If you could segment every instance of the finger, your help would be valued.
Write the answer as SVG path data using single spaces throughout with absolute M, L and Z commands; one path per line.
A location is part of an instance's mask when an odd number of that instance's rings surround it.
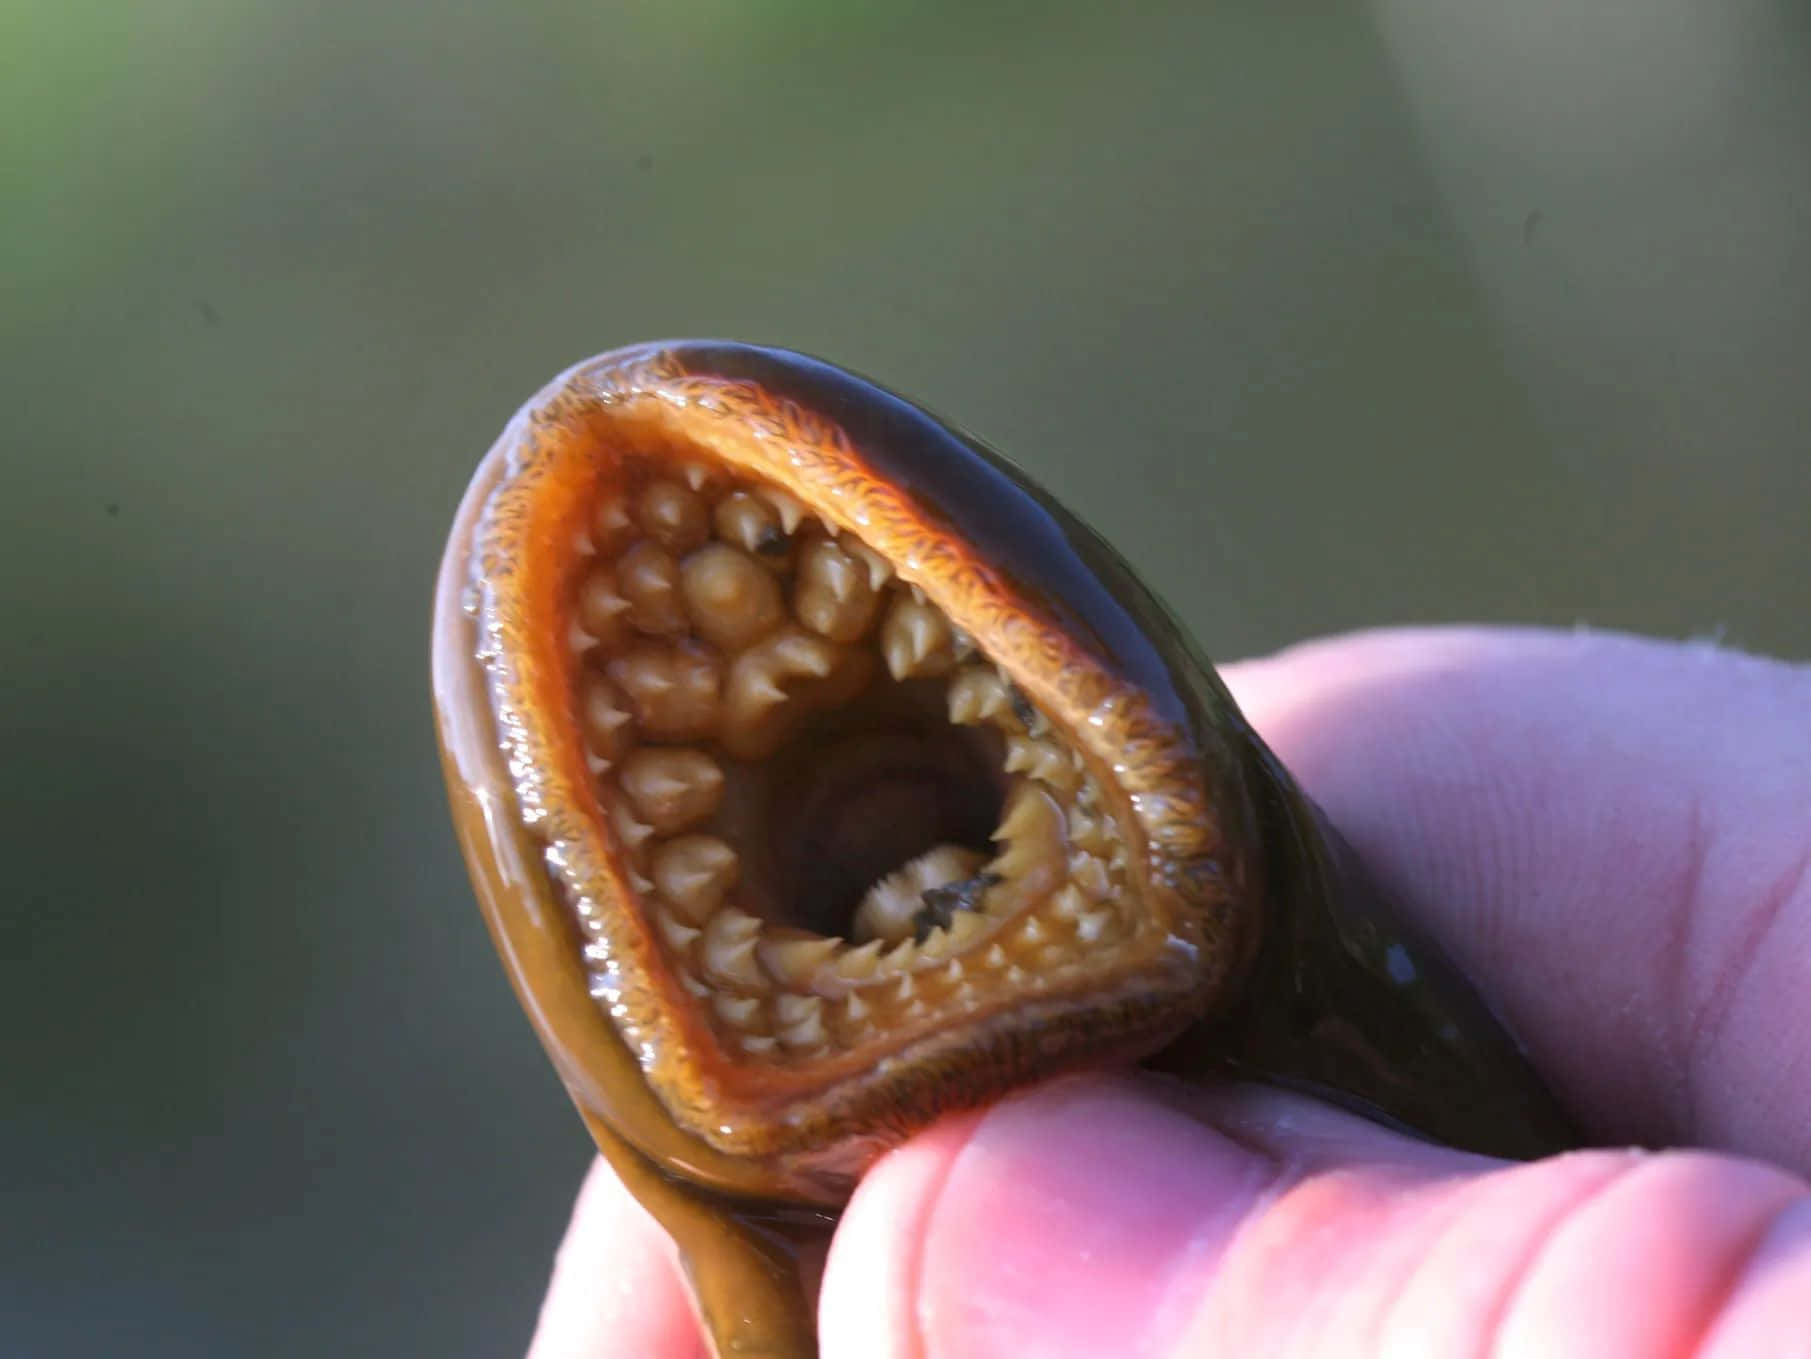
M 1601 1139 L 1717 1145 L 1811 1170 L 1811 985 L 1811 671 L 1727 652 L 1610 636 L 1452 629 L 1369 634 L 1307 646 L 1227 669 L 1229 683 L 1256 726 L 1364 857 L 1385 888 L 1428 927 L 1506 1017 L 1565 1100 Z
M 529 1351 L 529 1359 L 702 1359 L 706 1352 L 669 1238 L 624 1189 L 602 1159 L 595 1161 L 579 1195 L 568 1231 L 557 1255 L 550 1286 Z
M 1243 1089 L 1201 1098 L 1129 1080 L 1065 1081 L 1005 1102 L 980 1118 L 942 1127 L 880 1162 L 858 1191 L 831 1253 L 820 1316 L 825 1356 L 1161 1356 L 1210 1353 L 1311 1354 L 1661 1355 L 1688 1352 L 1701 1337 L 1730 1353 L 1805 1354 L 1804 1299 L 1811 1294 L 1811 1247 L 1805 1183 L 1762 1164 L 1698 1153 L 1586 1152 L 1529 1165 L 1506 1165 L 1412 1141 L 1292 1095 Z

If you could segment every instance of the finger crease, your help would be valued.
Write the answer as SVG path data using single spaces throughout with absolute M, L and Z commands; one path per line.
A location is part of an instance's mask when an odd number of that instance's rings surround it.
M 944 1160 L 925 1196 L 926 1209 L 920 1219 L 921 1229 L 913 1234 L 906 1269 L 906 1284 L 912 1333 L 907 1337 L 910 1359 L 925 1359 L 927 1352 L 926 1337 L 929 1329 L 923 1310 L 926 1300 L 923 1280 L 932 1232 L 950 1179 L 958 1163 L 968 1152 L 975 1135 L 984 1121 L 984 1117 L 974 1123 L 961 1147 Z
M 1734 1304 L 1735 1296 L 1747 1276 L 1756 1255 L 1762 1248 L 1781 1217 L 1789 1210 L 1802 1201 L 1804 1196 L 1794 1195 L 1787 1198 L 1760 1219 L 1758 1226 L 1743 1243 L 1739 1251 L 1731 1252 L 1729 1256 L 1730 1264 L 1708 1296 L 1707 1303 L 1698 1319 L 1690 1345 L 1681 1348 L 1681 1353 L 1696 1355 L 1701 1351 L 1714 1326 Z
M 1549 1252 L 1572 1224 L 1576 1222 L 1611 1189 L 1642 1168 L 1647 1158 L 1631 1155 L 1578 1198 L 1569 1203 L 1560 1214 L 1539 1233 L 1533 1245 L 1524 1251 L 1505 1274 L 1506 1286 L 1500 1289 L 1494 1302 L 1481 1319 L 1479 1354 L 1488 1356 L 1498 1353 L 1504 1326 Z
M 1811 844 L 1802 849 L 1795 861 L 1762 896 L 1741 927 L 1734 942 L 1717 969 L 1701 1003 L 1690 1012 L 1689 1033 L 1684 1051 L 1688 1085 L 1695 1085 L 1695 1075 L 1705 1055 L 1719 1041 L 1736 998 L 1740 994 L 1770 935 L 1787 915 L 1787 911 L 1811 885 Z M 1687 1125 L 1688 1130 L 1696 1127 L 1695 1122 Z

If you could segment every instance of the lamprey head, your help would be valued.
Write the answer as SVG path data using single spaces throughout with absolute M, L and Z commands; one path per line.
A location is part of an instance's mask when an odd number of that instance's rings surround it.
M 1231 1002 L 1258 949 L 1258 822 L 1243 723 L 1167 616 L 1108 546 L 997 456 L 894 394 L 792 352 L 691 341 L 622 350 L 572 369 L 521 412 L 483 463 L 461 510 L 441 575 L 435 639 L 436 697 L 456 820 L 483 906 L 521 997 L 582 1112 L 666 1171 L 720 1190 L 833 1203 L 872 1156 L 948 1109 L 981 1103 L 1036 1075 L 1147 1054 Z

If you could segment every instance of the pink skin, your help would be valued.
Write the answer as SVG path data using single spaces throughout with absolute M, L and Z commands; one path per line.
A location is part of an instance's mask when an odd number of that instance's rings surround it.
M 853 1357 L 1178 1355 L 1811 1356 L 1811 1001 L 1811 670 L 1716 651 L 1589 635 L 1442 630 L 1372 634 L 1305 646 L 1227 673 L 1244 709 L 1396 896 L 1422 917 L 1529 1044 L 1537 1063 L 1602 1144 L 1710 1150 L 1594 1150 L 1518 1166 L 1422 1145 L 1295 1096 L 1254 1088 L 1182 1089 L 1139 1074 L 1063 1080 L 934 1127 L 879 1162 L 856 1193 L 831 1250 L 820 1311 L 824 1355 Z M 705 1354 L 659 1233 L 600 1168 L 581 1197 L 533 1344 L 532 1357 Z

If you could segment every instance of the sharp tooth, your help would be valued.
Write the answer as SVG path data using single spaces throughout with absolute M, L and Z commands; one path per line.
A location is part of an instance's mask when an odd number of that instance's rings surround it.
M 876 970 L 877 960 L 885 941 L 875 940 L 867 944 L 847 950 L 837 959 L 836 970 L 839 976 L 852 980 L 859 980 L 873 976 Z
M 588 748 L 594 753 L 611 760 L 621 758 L 632 741 L 631 714 L 620 705 L 618 692 L 608 679 L 595 674 L 587 674 L 581 687 L 580 702 L 580 717 Z
M 775 681 L 770 672 L 752 667 L 747 668 L 733 667 L 731 673 L 732 705 L 753 714 L 786 701 L 786 694 Z
M 988 968 L 997 969 L 1006 965 L 1007 957 L 1000 944 L 992 944 L 982 957 L 982 963 Z
M 1076 886 L 1071 883 L 1061 886 L 1050 898 L 1051 909 L 1056 916 L 1073 920 L 1078 919 L 1088 912 L 1090 905 Z
M 642 847 L 653 833 L 653 828 L 636 820 L 626 802 L 611 799 L 609 814 L 612 830 L 617 840 L 632 853 L 638 853 Z
M 761 928 L 761 920 L 731 908 L 724 908 L 711 918 L 704 931 L 703 958 L 706 971 L 717 978 L 755 990 L 766 990 L 770 984 L 766 976 L 756 965 L 754 955 Z
M 963 983 L 965 976 L 965 970 L 960 960 L 951 960 L 942 971 L 941 976 L 946 983 L 953 986 Z
M 896 1003 L 902 1004 L 914 1000 L 916 993 L 916 986 L 910 973 L 900 974 L 893 991 L 893 998 Z
M 645 898 L 652 893 L 654 885 L 652 881 L 631 867 L 628 873 L 628 881 L 632 889 L 637 895 Z
M 983 855 L 954 845 L 944 844 L 926 852 L 908 863 L 902 871 L 908 875 L 915 891 L 919 892 L 963 881 L 973 876 L 981 864 Z
M 1112 886 L 1105 864 L 1098 858 L 1083 852 L 1071 856 L 1069 862 L 1069 875 L 1087 896 L 1097 901 L 1105 899 L 1111 892 Z
M 953 950 L 965 949 L 986 932 L 987 922 L 978 912 L 964 911 L 953 914 L 948 930 Z
M 676 916 L 668 910 L 656 910 L 657 924 L 662 936 L 670 948 L 677 953 L 685 953 L 693 942 L 700 937 L 701 931 L 685 924 Z
M 655 635 L 677 635 L 689 632 L 690 624 L 680 596 L 678 563 L 673 555 L 654 540 L 644 540 L 630 548 L 617 562 L 617 590 L 629 602 L 628 622 L 640 632 Z
M 596 554 L 596 546 L 587 530 L 582 526 L 574 530 L 573 541 L 573 550 L 582 556 L 591 556 Z
M 1025 920 L 1019 932 L 1019 941 L 1028 946 L 1043 942 L 1046 937 L 1043 927 L 1035 917 L 1030 917 Z
M 860 578 L 856 564 L 838 550 L 835 556 L 827 553 L 815 555 L 811 561 L 814 577 L 838 603 L 846 602 L 852 595 Z
M 580 656 L 597 645 L 598 639 L 580 626 L 576 619 L 569 620 L 567 637 L 569 649 Z
M 709 467 L 701 462 L 689 461 L 681 465 L 681 472 L 689 487 L 694 491 L 701 491 L 711 475 Z
M 758 955 L 766 970 L 779 981 L 801 985 L 816 976 L 844 944 L 840 939 L 808 937 L 787 939 L 774 937 L 770 934 L 763 941 Z
M 1059 747 L 1047 746 L 1032 774 L 1039 780 L 1062 791 L 1072 791 L 1078 780 L 1078 772 L 1070 759 Z
M 821 1015 L 823 1004 L 821 998 L 813 995 L 803 995 L 791 993 L 782 993 L 776 997 L 774 1004 L 774 1016 L 777 1025 L 792 1026 L 804 1023 Z
M 892 943 L 909 934 L 922 900 L 920 892 L 908 884 L 906 870 L 900 870 L 877 883 L 865 894 L 851 922 L 852 935 L 862 939 Z
M 789 632 L 776 637 L 772 644 L 772 653 L 775 659 L 782 663 L 786 672 L 794 675 L 821 678 L 829 674 L 834 665 L 837 655 L 836 649 L 817 638 L 799 632 Z
M 859 1022 L 865 1019 L 869 1012 L 868 1007 L 857 993 L 851 992 L 846 995 L 842 1003 L 843 1018 L 852 1023 Z
M 941 612 L 932 607 L 901 599 L 896 602 L 882 624 L 881 646 L 890 671 L 896 680 L 919 676 L 942 675 L 955 663 L 949 627 Z
M 864 637 L 873 621 L 879 601 L 864 569 L 831 540 L 821 539 L 807 543 L 801 554 L 792 608 L 800 623 L 835 642 L 850 643 Z
M 1022 781 L 1013 788 L 1000 823 L 990 837 L 997 842 L 1014 842 L 1033 839 L 1057 843 L 1062 816 L 1049 794 Z
M 691 995 L 700 999 L 706 999 L 716 994 L 715 989 L 688 971 L 681 970 L 678 975 L 682 987 Z
M 1106 851 L 1110 843 L 1101 820 L 1087 815 L 1078 809 L 1073 809 L 1067 814 L 1068 837 L 1071 843 L 1092 852 Z
M 811 1048 L 823 1044 L 828 1037 L 822 1021 L 823 1003 L 819 997 L 783 994 L 775 1002 L 775 1019 L 781 1041 L 791 1048 Z
M 839 536 L 838 542 L 844 551 L 866 568 L 870 588 L 878 592 L 893 575 L 891 564 L 884 558 L 858 539 L 846 534 Z
M 822 1047 L 827 1041 L 828 1036 L 820 1017 L 814 1016 L 804 1023 L 779 1030 L 779 1038 L 789 1049 L 814 1049 Z
M 972 724 L 984 720 L 1006 725 L 1017 720 L 1013 716 L 1010 696 L 1003 681 L 993 666 L 975 665 L 960 670 L 949 683 L 951 722 Z
M 1076 937 L 1084 943 L 1096 943 L 1105 937 L 1113 921 L 1112 913 L 1108 911 L 1097 911 L 1082 916 L 1076 923 Z
M 601 775 L 613 767 L 612 762 L 587 750 L 584 754 L 588 770 L 594 775 Z
M 643 747 L 624 760 L 618 781 L 640 816 L 665 835 L 692 827 L 715 813 L 723 790 L 725 775 L 713 759 L 702 751 L 683 747 Z
M 784 531 L 790 536 L 796 531 L 804 516 L 804 505 L 786 493 L 775 488 L 764 487 L 758 492 L 778 514 Z
M 948 952 L 951 943 L 949 931 L 943 926 L 933 926 L 919 946 L 921 956 L 928 959 L 940 958 Z
M 980 703 L 971 686 L 962 686 L 953 682 L 947 691 L 949 720 L 954 725 L 964 725 L 976 723 L 981 719 Z
M 1014 735 L 1008 737 L 1004 768 L 1009 772 L 1024 772 L 1039 781 L 1066 791 L 1074 788 L 1078 780 L 1078 772 L 1061 748 L 1051 743 L 1028 737 Z
M 917 944 L 913 938 L 905 938 L 889 951 L 881 961 L 883 967 L 893 970 L 905 970 L 916 960 Z
M 1046 856 L 1042 848 L 1028 839 L 1023 839 L 1011 843 L 987 868 L 1006 883 L 1013 883 L 1045 865 Z M 990 905 L 999 906 L 1006 904 L 996 892 Z M 1009 894 L 1015 898 L 1025 894 Z
M 779 518 L 771 506 L 748 492 L 736 491 L 723 499 L 717 506 L 713 516 L 715 531 L 719 538 L 758 556 L 782 555 L 786 552 L 786 544 Z
M 777 1040 L 771 1036 L 750 1034 L 737 1034 L 736 1040 L 740 1047 L 746 1052 L 752 1055 L 769 1055 L 777 1048 Z
M 642 528 L 651 538 L 673 553 L 684 554 L 703 544 L 710 534 L 709 509 L 699 496 L 678 482 L 662 480 L 652 482 L 643 489 L 636 505 L 637 517 Z
M 678 683 L 671 671 L 649 666 L 645 671 L 633 669 L 624 664 L 621 673 L 622 683 L 634 696 L 646 702 L 666 697 L 676 689 Z
M 725 715 L 718 737 L 737 759 L 764 759 L 783 739 L 797 712 L 848 699 L 865 681 L 872 663 L 868 652 L 836 644 L 789 623 L 778 631 L 740 653 L 731 664 L 725 691 Z M 796 700 L 802 707 L 796 710 L 790 705 Z M 772 698 L 777 690 L 783 702 Z
M 1023 987 L 1027 981 L 1027 975 L 1018 965 L 1012 965 L 1007 968 L 1004 976 L 1007 984 L 1017 987 Z
M 723 840 L 707 835 L 686 835 L 664 842 L 652 852 L 650 864 L 652 875 L 661 893 L 696 924 L 708 921 L 739 874 L 739 858 L 734 849 Z
M 720 662 L 714 650 L 687 640 L 678 644 L 642 643 L 610 660 L 605 672 L 622 689 L 641 727 L 656 739 L 699 740 L 715 734 L 719 722 L 723 679 Z
M 611 497 L 599 501 L 593 513 L 591 523 L 591 535 L 599 552 L 609 552 L 617 546 L 633 526 L 625 507 L 619 499 Z
M 613 629 L 616 620 L 631 607 L 628 599 L 619 591 L 615 568 L 609 563 L 600 562 L 591 566 L 586 572 L 577 593 L 577 606 L 581 617 L 592 630 L 607 636 Z
M 756 1018 L 762 1003 L 758 997 L 746 996 L 733 996 L 722 992 L 713 997 L 713 1009 L 722 1020 L 739 1029 L 749 1029 Z

